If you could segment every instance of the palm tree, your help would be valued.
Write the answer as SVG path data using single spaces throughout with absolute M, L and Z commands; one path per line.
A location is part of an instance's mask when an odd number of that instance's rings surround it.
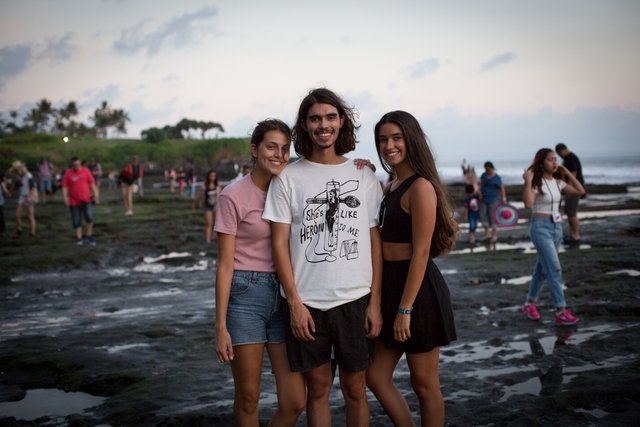
M 54 111 L 52 107 L 52 103 L 44 97 L 37 103 L 36 108 L 38 113 L 37 115 L 40 121 L 36 126 L 36 131 L 45 131 L 49 121 L 50 117 Z
M 126 134 L 127 130 L 126 129 L 126 122 L 131 120 L 128 115 L 123 109 L 118 109 L 112 111 L 111 118 L 111 126 L 115 126 L 117 132 L 122 134 Z
M 58 109 L 54 110 L 54 115 L 55 119 L 54 124 L 55 129 L 60 133 L 64 133 L 65 132 L 73 134 L 72 129 L 75 123 L 71 118 L 78 115 L 78 109 L 75 101 L 69 101 L 66 105 Z
M 94 115 L 90 118 L 94 123 L 94 127 L 96 131 L 96 135 L 100 137 L 106 138 L 107 136 L 108 128 L 110 124 L 111 108 L 106 101 L 102 101 L 101 106 L 94 110 Z
M 208 130 L 213 129 L 217 129 L 221 132 L 225 132 L 221 124 L 215 122 L 209 121 L 207 122 L 199 122 L 199 128 L 201 131 L 202 139 L 206 138 L 205 137 L 205 134 Z
M 5 126 L 5 127 L 9 132 L 10 133 L 17 133 L 21 131 L 22 129 L 17 123 L 18 112 L 15 110 L 10 110 L 9 115 L 12 121 L 7 122 Z
M 187 138 L 188 139 L 190 139 L 190 129 L 195 128 L 193 129 L 197 128 L 196 122 L 193 120 L 187 118 L 183 118 L 176 124 L 176 128 L 178 128 L 179 129 L 181 133 L 186 132 Z

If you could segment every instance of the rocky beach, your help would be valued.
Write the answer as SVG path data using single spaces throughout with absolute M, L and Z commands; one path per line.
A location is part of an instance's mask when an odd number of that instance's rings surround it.
M 75 245 L 68 212 L 59 199 L 51 205 L 37 205 L 38 233 L 35 239 L 4 237 L 0 242 L 0 426 L 233 426 L 233 383 L 228 365 L 218 364 L 214 349 L 214 281 L 217 246 L 204 246 L 202 212 L 191 210 L 191 200 L 160 188 L 146 190 L 144 198 L 135 198 L 133 217 L 124 216 L 118 193 L 104 190 L 103 203 L 95 206 L 95 247 Z M 441 349 L 441 382 L 448 426 L 617 426 L 636 425 L 640 416 L 640 291 L 640 185 L 602 185 L 588 188 L 589 196 L 581 202 L 582 243 L 561 250 L 567 302 L 581 322 L 574 327 L 556 327 L 547 290 L 542 290 L 540 323 L 527 320 L 520 311 L 536 256 L 528 237 L 526 215 L 513 227 L 499 229 L 498 243 L 468 245 L 464 222 L 456 249 L 449 255 L 436 259 L 451 289 L 459 340 Z M 265 426 L 276 404 L 274 380 L 266 357 L 259 413 Z M 395 377 L 419 423 L 418 404 L 410 387 L 407 365 L 401 360 Z M 334 426 L 345 426 L 344 406 L 336 379 L 331 399 Z M 370 393 L 371 426 L 387 426 L 391 423 Z M 509 199 L 518 206 L 520 186 L 509 187 Z M 10 231 L 15 199 L 4 205 Z M 460 207 L 462 186 L 451 185 L 450 192 Z M 304 415 L 298 425 L 306 425 Z

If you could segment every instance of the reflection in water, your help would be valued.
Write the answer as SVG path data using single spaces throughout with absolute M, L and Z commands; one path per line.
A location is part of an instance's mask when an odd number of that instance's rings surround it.
M 57 416 L 62 417 L 86 411 L 103 403 L 106 398 L 95 396 L 80 392 L 67 392 L 56 389 L 35 389 L 27 391 L 25 396 L 22 400 L 15 402 L 6 402 L 0 403 L 0 415 L 8 417 L 14 417 L 19 420 L 32 421 L 44 416 L 54 417 Z
M 522 382 L 506 387 L 503 395 L 499 402 L 504 402 L 514 395 L 522 394 L 545 395 L 552 395 L 558 392 L 563 381 L 563 375 L 564 359 L 556 352 L 559 348 L 564 346 L 574 333 L 574 329 L 569 329 L 561 327 L 555 328 L 556 338 L 553 348 L 550 352 L 546 352 L 539 338 L 531 337 L 529 341 L 530 350 L 540 373 L 538 377 L 534 377 Z
M 639 355 L 635 354 L 614 357 L 594 363 L 576 364 L 576 359 L 572 358 L 569 366 L 564 357 L 566 350 L 572 351 L 587 341 L 615 331 L 637 328 L 639 323 L 608 323 L 591 325 L 579 331 L 576 326 L 570 327 L 560 326 L 554 327 L 553 334 L 548 334 L 545 328 L 535 330 L 528 334 L 515 335 L 508 341 L 486 341 L 470 342 L 449 346 L 441 351 L 441 364 L 450 366 L 454 363 L 457 377 L 465 377 L 484 384 L 484 389 L 501 389 L 500 403 L 506 401 L 511 397 L 517 395 L 548 395 L 562 392 L 562 384 L 567 384 L 579 373 L 602 369 L 607 369 L 634 363 Z M 463 401 L 475 398 L 478 393 L 455 390 L 445 395 L 446 401 Z M 504 384 L 516 378 L 520 379 L 516 383 Z

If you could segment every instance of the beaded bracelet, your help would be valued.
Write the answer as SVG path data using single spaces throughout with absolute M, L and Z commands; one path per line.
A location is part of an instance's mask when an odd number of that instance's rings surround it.
M 398 313 L 400 314 L 407 315 L 411 314 L 413 307 L 412 307 L 408 309 L 403 308 L 399 307 L 398 309 Z

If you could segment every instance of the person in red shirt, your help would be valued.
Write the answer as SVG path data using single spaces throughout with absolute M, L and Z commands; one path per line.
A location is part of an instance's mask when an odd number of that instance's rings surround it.
M 71 167 L 65 173 L 62 181 L 63 197 L 65 205 L 70 207 L 72 223 L 76 233 L 77 246 L 83 245 L 82 222 L 83 217 L 86 225 L 86 233 L 85 237 L 88 243 L 93 246 L 96 243 L 93 237 L 93 214 L 92 203 L 99 203 L 99 191 L 92 174 L 87 168 L 82 166 L 80 159 L 74 156 L 71 160 Z

